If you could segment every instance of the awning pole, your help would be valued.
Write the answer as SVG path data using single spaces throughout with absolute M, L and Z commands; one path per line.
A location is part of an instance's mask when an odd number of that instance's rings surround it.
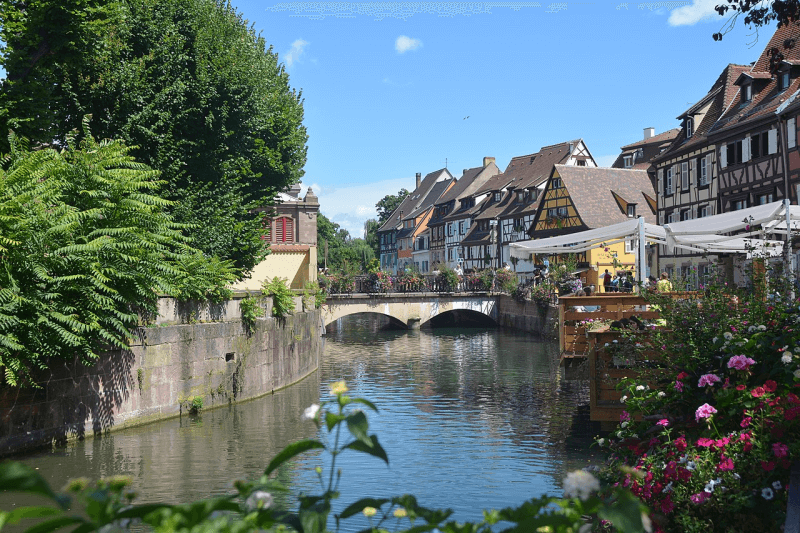
M 637 265 L 637 279 L 640 289 L 644 288 L 646 279 L 646 252 L 645 245 L 646 247 L 645 232 L 645 220 L 643 216 L 640 216 L 638 220 L 638 236 Z
M 785 216 L 787 229 L 784 250 L 784 271 L 787 276 L 788 290 L 788 296 L 790 300 L 794 300 L 794 273 L 792 268 L 791 253 L 791 234 L 792 232 L 790 206 L 790 201 L 787 197 L 784 201 Z

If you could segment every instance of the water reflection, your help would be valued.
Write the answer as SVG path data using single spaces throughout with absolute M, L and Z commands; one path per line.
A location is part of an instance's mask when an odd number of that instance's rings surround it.
M 258 477 L 273 454 L 292 441 L 315 436 L 316 430 L 312 423 L 301 420 L 303 409 L 327 396 L 327 384 L 343 378 L 354 394 L 377 402 L 380 414 L 369 414 L 371 427 L 390 456 L 390 466 L 365 455 L 344 453 L 337 464 L 343 471 L 339 509 L 361 497 L 415 493 L 422 505 L 454 508 L 456 520 L 480 520 L 480 509 L 505 507 L 545 493 L 557 494 L 565 472 L 593 460 L 589 447 L 593 430 L 583 407 L 589 397 L 585 389 L 560 380 L 555 357 L 556 346 L 530 336 L 485 329 L 439 329 L 431 331 L 386 331 L 370 317 L 350 317 L 328 332 L 321 371 L 287 390 L 244 404 L 205 412 L 198 419 L 175 419 L 115 433 L 107 437 L 74 444 L 57 452 L 28 456 L 25 461 L 37 467 L 59 488 L 71 477 L 86 476 L 93 478 L 115 474 L 131 474 L 143 501 L 185 501 L 228 492 L 233 479 Z M 280 475 L 297 492 L 316 492 L 320 486 L 312 469 L 327 459 L 318 455 L 296 461 Z M 364 524 L 355 524 L 346 528 L 355 530 Z

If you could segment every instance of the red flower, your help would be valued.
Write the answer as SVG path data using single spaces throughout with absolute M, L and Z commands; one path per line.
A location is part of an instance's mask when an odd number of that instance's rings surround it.
M 690 375 L 685 372 L 681 372 L 677 375 L 676 379 L 679 380 L 681 380 L 686 378 Z
M 775 466 L 776 466 L 774 462 L 770 461 L 761 461 L 761 465 L 763 470 L 766 471 L 770 471 L 774 470 Z
M 779 442 L 777 443 L 773 443 L 772 448 L 774 455 L 778 458 L 783 458 L 787 457 L 788 453 L 788 446 Z
M 684 436 L 682 436 L 674 440 L 675 447 L 680 451 L 684 451 L 687 447 L 687 442 Z
M 742 384 L 738 385 L 736 387 L 737 392 L 738 391 L 744 391 L 746 389 L 746 385 Z
M 751 417 L 747 416 L 749 417 L 744 417 L 739 425 L 743 428 L 749 427 L 751 423 L 752 419 L 752 417 Z
M 762 397 L 765 393 L 765 391 L 764 387 L 757 387 L 751 391 L 751 395 L 756 398 Z
M 768 392 L 774 392 L 777 388 L 777 383 L 773 380 L 767 380 L 764 385 L 764 389 Z
M 734 465 L 733 461 L 729 458 L 722 456 L 720 462 L 717 466 L 717 471 L 730 471 L 734 470 Z

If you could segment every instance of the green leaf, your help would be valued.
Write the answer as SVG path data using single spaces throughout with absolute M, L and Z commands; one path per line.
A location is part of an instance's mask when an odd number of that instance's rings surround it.
M 352 402 L 356 403 L 360 403 L 368 407 L 373 410 L 373 411 L 378 412 L 378 408 L 370 401 L 366 399 L 362 398 L 351 398 Z
M 388 466 L 389 461 L 385 451 L 379 443 L 376 435 L 371 435 L 370 438 L 371 445 L 368 445 L 358 440 L 352 442 L 345 446 L 344 449 L 350 449 L 372 455 L 383 460 Z
M 116 519 L 122 519 L 143 518 L 152 513 L 161 509 L 170 508 L 170 505 L 162 504 L 144 504 L 128 508 L 119 512 L 115 516 Z
M 369 428 L 368 425 L 368 421 L 365 415 L 362 411 L 358 411 L 346 417 L 348 429 L 354 438 L 368 446 L 372 446 L 372 442 L 367 433 Z
M 32 493 L 41 495 L 54 501 L 63 509 L 67 508 L 68 499 L 55 494 L 42 476 L 31 467 L 22 463 L 14 461 L 8 461 L 0 463 L 0 490 L 7 491 Z
M 85 521 L 79 517 L 73 516 L 64 516 L 40 523 L 25 530 L 25 533 L 49 533 L 63 528 L 73 524 L 85 523 Z
M 621 533 L 640 533 L 643 529 L 642 517 L 643 507 L 639 500 L 631 494 L 626 492 L 618 492 L 618 500 L 615 504 L 601 508 L 598 512 L 598 516 L 602 519 L 610 521 L 613 525 L 615 529 Z
M 330 412 L 326 412 L 325 421 L 326 419 L 326 425 L 329 432 L 339 423 L 347 419 L 346 415 L 342 415 Z
M 364 508 L 368 507 L 372 507 L 379 509 L 381 506 L 390 501 L 389 499 L 363 498 L 350 505 L 340 514 L 338 516 L 343 519 L 348 518 L 363 511 Z
M 272 459 L 264 473 L 266 475 L 270 474 L 282 464 L 288 460 L 302 453 L 315 449 L 324 449 L 326 446 L 317 440 L 310 439 L 306 439 L 288 445 Z
M 28 506 L 15 509 L 4 514 L 4 524 L 15 524 L 22 520 L 32 518 L 37 518 L 62 514 L 62 510 L 51 507 L 41 506 Z

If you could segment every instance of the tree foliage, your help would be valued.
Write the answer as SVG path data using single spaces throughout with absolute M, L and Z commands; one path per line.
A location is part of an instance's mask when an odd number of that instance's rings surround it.
M 800 17 L 800 0 L 728 0 L 728 2 L 717 5 L 715 9 L 719 15 L 728 18 L 720 32 L 713 33 L 714 41 L 722 40 L 723 36 L 734 28 L 736 22 L 741 15 L 745 24 L 757 28 L 767 25 L 776 20 L 779 27 L 789 24 L 796 24 Z
M 218 277 L 212 278 L 206 270 L 201 280 L 182 267 L 199 252 L 187 246 L 180 226 L 165 212 L 171 203 L 153 194 L 161 185 L 157 172 L 134 160 L 120 141 L 98 143 L 88 135 L 76 149 L 68 139 L 65 151 L 50 149 L 31 151 L 12 135 L 10 154 L 4 157 L 0 175 L 0 366 L 7 382 L 13 385 L 31 384 L 36 368 L 44 368 L 51 358 L 75 359 L 90 365 L 104 348 L 128 348 L 140 312 L 155 314 L 158 294 L 180 295 L 186 285 L 200 292 L 218 290 L 233 278 L 231 265 L 216 260 Z
M 366 265 L 376 256 L 372 247 L 363 238 L 352 238 L 347 230 L 341 228 L 338 223 L 333 222 L 320 212 L 317 219 L 317 235 L 321 251 L 318 257 L 319 266 L 325 266 L 325 251 L 327 243 L 327 269 L 337 271 L 347 269 L 354 271 L 366 271 Z
M 166 197 L 179 202 L 170 206 L 178 221 L 194 224 L 189 231 L 195 245 L 207 254 L 230 258 L 246 272 L 265 255 L 260 216 L 250 210 L 255 206 L 269 204 L 275 193 L 300 179 L 307 154 L 301 95 L 290 88 L 286 72 L 275 54 L 229 3 L 219 0 L 32 0 L 0 3 L 0 39 L 5 43 L 0 60 L 8 74 L 0 92 L 0 128 L 12 129 L 36 143 L 64 146 L 66 133 L 79 127 L 82 116 L 91 115 L 91 131 L 100 138 L 119 138 L 135 148 L 132 154 L 140 161 L 161 172 Z
M 397 195 L 387 195 L 380 200 L 376 205 L 378 212 L 378 227 L 382 226 L 391 216 L 391 215 L 408 195 L 411 194 L 405 188 L 401 188 Z

